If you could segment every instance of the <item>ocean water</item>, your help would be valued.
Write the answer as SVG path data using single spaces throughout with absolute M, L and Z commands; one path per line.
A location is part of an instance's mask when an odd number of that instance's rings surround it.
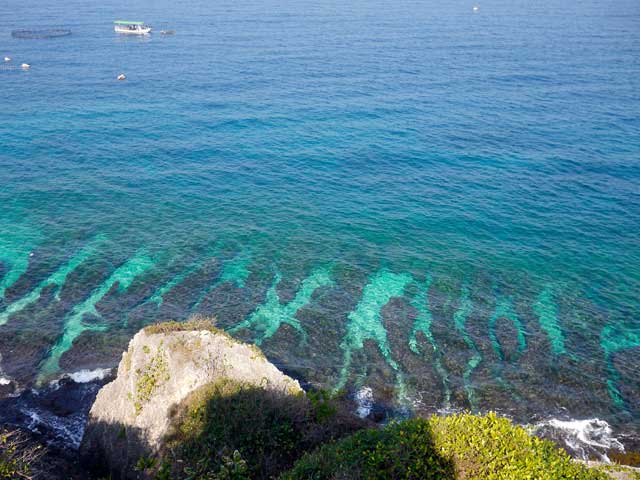
M 335 390 L 343 388 L 359 397 L 401 413 L 494 409 L 521 422 L 585 422 L 637 441 L 640 435 L 640 4 L 633 0 L 576 2 L 483 0 L 475 13 L 472 2 L 250 0 L 101 2 L 10 0 L 0 3 L 0 54 L 13 59 L 0 65 L 0 384 L 3 395 L 42 385 L 62 374 L 114 367 L 133 332 L 150 322 L 215 314 L 219 325 L 239 338 L 257 343 L 278 366 L 311 384 Z M 142 19 L 156 28 L 149 37 L 118 37 L 111 28 L 113 19 Z M 14 28 L 71 28 L 70 37 L 30 41 L 11 37 Z M 159 35 L 161 28 L 176 29 L 176 35 Z

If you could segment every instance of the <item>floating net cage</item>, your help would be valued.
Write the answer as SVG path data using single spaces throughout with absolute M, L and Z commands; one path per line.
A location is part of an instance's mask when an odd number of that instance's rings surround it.
M 66 36 L 71 35 L 71 30 L 67 29 L 57 28 L 53 28 L 51 29 L 23 29 L 13 30 L 11 33 L 12 37 L 22 39 L 45 39 L 62 37 Z

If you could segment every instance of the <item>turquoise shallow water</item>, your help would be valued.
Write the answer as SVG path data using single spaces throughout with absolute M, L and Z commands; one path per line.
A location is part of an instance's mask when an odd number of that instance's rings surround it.
M 486 1 L 475 14 L 467 2 L 298 2 L 129 2 L 109 0 L 96 4 L 8 0 L 0 5 L 0 54 L 14 59 L 0 66 L 0 328 L 1 375 L 25 387 L 65 372 L 115 365 L 131 334 L 148 322 L 200 313 L 217 315 L 219 324 L 240 338 L 258 343 L 279 366 L 309 382 L 334 389 L 372 387 L 375 400 L 404 409 L 431 411 L 444 408 L 497 409 L 524 421 L 549 416 L 600 417 L 636 435 L 640 422 L 640 236 L 640 6 L 635 2 Z M 141 18 L 157 28 L 176 28 L 177 35 L 124 38 L 113 34 L 111 21 L 120 18 Z M 12 39 L 11 29 L 44 26 L 70 27 L 72 36 L 48 40 Z

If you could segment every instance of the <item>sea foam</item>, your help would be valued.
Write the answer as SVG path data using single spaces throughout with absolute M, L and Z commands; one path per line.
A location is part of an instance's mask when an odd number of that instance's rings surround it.
M 370 387 L 364 386 L 358 390 L 355 396 L 355 400 L 357 405 L 356 414 L 361 418 L 366 418 L 370 414 L 373 407 L 374 401 L 373 391 Z
M 599 456 L 602 461 L 610 462 L 606 452 L 610 450 L 624 451 L 624 445 L 614 437 L 612 427 L 604 420 L 596 418 L 578 420 L 574 419 L 568 420 L 562 420 L 553 418 L 536 424 L 531 427 L 532 433 L 557 440 L 562 440 L 575 455 L 585 460 L 595 454 Z
M 67 376 L 77 383 L 86 383 L 91 382 L 97 380 L 102 380 L 110 374 L 112 370 L 111 368 L 99 368 L 92 370 L 84 369 L 71 373 L 67 374 Z

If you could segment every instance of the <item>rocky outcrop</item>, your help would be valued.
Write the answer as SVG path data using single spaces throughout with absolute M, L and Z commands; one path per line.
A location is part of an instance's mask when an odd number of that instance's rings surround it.
M 119 364 L 116 379 L 101 389 L 90 412 L 80 452 L 87 464 L 104 467 L 116 478 L 132 478 L 135 464 L 162 451 L 164 439 L 171 429 L 173 410 L 190 394 L 200 387 L 224 378 L 286 394 L 294 394 L 302 391 L 298 382 L 285 375 L 269 362 L 256 347 L 238 342 L 223 332 L 197 322 L 193 324 L 170 323 L 148 327 L 135 335 Z

